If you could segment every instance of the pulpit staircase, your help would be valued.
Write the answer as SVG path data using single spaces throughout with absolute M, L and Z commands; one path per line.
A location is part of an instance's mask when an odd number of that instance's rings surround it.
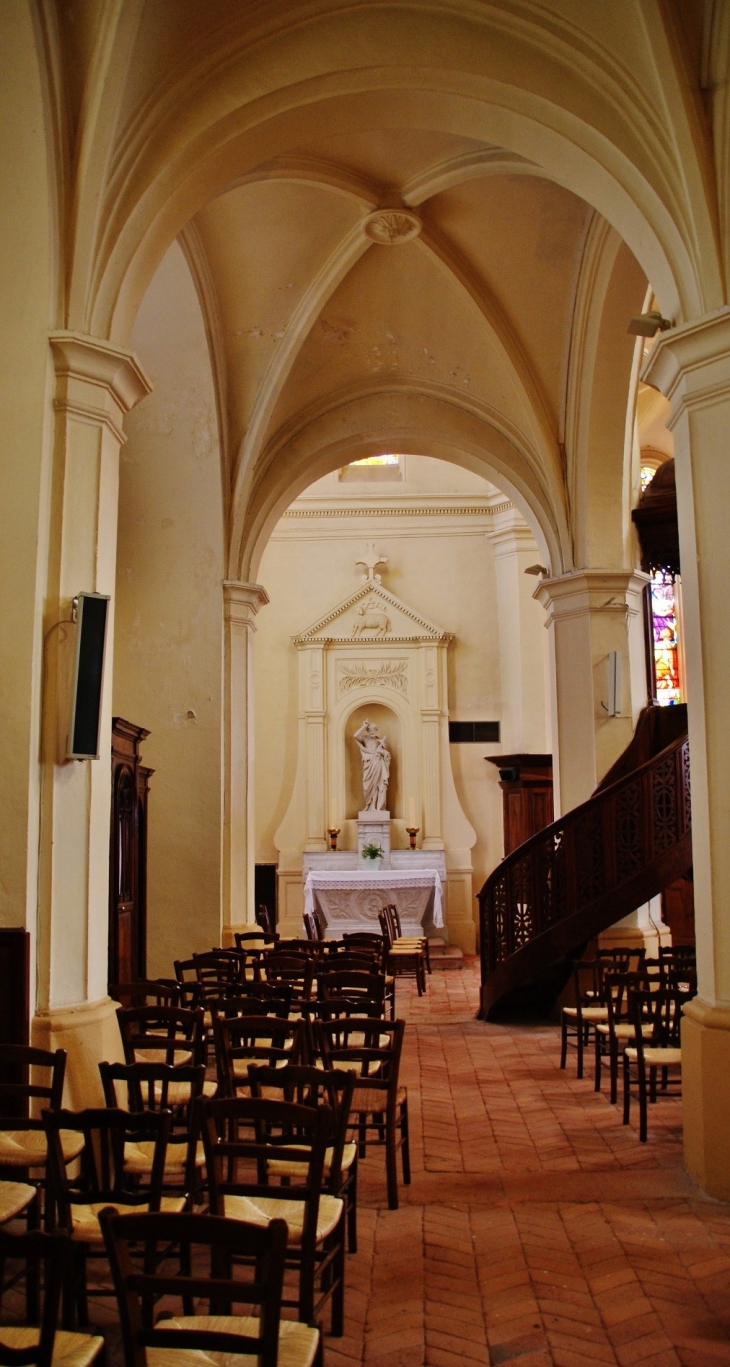
M 642 713 L 630 744 L 588 801 L 573 809 L 510 853 L 487 879 L 480 893 L 481 1019 L 490 1020 L 516 1016 L 547 1017 L 569 977 L 571 961 L 580 957 L 589 941 L 690 871 L 692 862 L 690 785 L 686 706 L 650 707 Z

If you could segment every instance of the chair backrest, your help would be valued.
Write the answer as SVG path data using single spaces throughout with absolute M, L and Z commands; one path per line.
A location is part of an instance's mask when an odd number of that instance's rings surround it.
M 240 1016 L 225 1019 L 219 1016 L 213 1019 L 214 1037 L 218 1082 L 221 1093 L 227 1097 L 236 1097 L 240 1088 L 248 1086 L 247 1066 L 252 1061 L 274 1066 L 278 1063 L 300 1062 L 306 1050 L 304 1030 L 301 1020 L 294 1021 L 270 1015 L 260 1016 Z
M 0 1129 L 43 1129 L 40 1113 L 43 1108 L 60 1109 L 62 1102 L 67 1054 L 65 1050 L 47 1051 L 30 1046 L 3 1044 L 0 1048 Z M 39 1069 L 49 1074 L 44 1081 L 39 1078 Z
M 175 988 L 178 994 L 177 1005 L 185 1009 L 194 1010 L 204 1005 L 204 991 L 195 977 L 180 979 L 159 979 L 160 984 L 167 987 Z
M 599 960 L 574 960 L 572 967 L 572 977 L 576 1009 L 580 1013 L 582 1008 L 589 1005 L 595 1005 L 603 1002 L 603 988 L 602 977 L 603 965 Z
M 329 1107 L 332 1115 L 332 1129 L 328 1139 L 328 1146 L 331 1150 L 328 1163 L 327 1188 L 334 1193 L 339 1189 L 344 1149 L 347 1138 L 353 1094 L 356 1078 L 354 1073 L 329 1070 L 302 1065 L 273 1068 L 252 1064 L 248 1070 L 252 1097 L 260 1098 L 264 1087 L 270 1097 L 272 1091 L 282 1091 L 282 1100 L 299 1105 L 305 1105 L 317 1109 L 324 1105 Z
M 254 996 L 253 993 L 240 996 L 227 996 L 223 998 L 209 1000 L 208 1007 L 213 1018 L 232 1019 L 243 1016 L 272 1016 L 288 1018 L 291 1002 L 291 993 L 282 988 L 280 996 Z
M 234 932 L 234 936 L 237 948 L 246 950 L 269 947 L 277 943 L 280 937 L 277 932 L 272 934 L 262 929 L 245 932 Z
M 180 987 L 177 982 L 157 980 L 142 980 L 112 985 L 108 988 L 109 996 L 125 1007 L 140 1007 L 152 1004 L 173 1006 L 182 1005 Z
M 333 971 L 337 972 L 346 970 L 375 973 L 381 972 L 382 968 L 379 955 L 367 949 L 355 949 L 351 951 L 346 948 L 339 952 L 328 953 L 320 958 L 317 967 L 317 973 Z
M 21 1367 L 25 1364 L 35 1364 L 39 1367 L 51 1367 L 63 1282 L 71 1261 L 68 1235 L 62 1230 L 51 1233 L 37 1231 L 15 1234 L 0 1228 L 0 1302 L 6 1285 L 5 1266 L 7 1259 L 17 1259 L 44 1264 L 43 1290 L 44 1298 L 38 1342 L 23 1349 L 3 1341 L 3 1329 L 0 1325 L 0 1363 L 5 1367 Z
M 328 1106 L 312 1107 L 252 1097 L 239 1097 L 232 1099 L 203 1099 L 197 1103 L 198 1122 L 203 1137 L 209 1186 L 211 1214 L 224 1214 L 226 1195 L 263 1195 L 270 1201 L 280 1200 L 304 1202 L 301 1248 L 302 1259 L 313 1256 L 316 1243 L 317 1223 L 327 1141 L 332 1132 L 333 1116 Z M 268 1163 L 272 1158 L 299 1165 L 286 1187 L 268 1183 Z
M 71 1234 L 73 1230 L 72 1207 L 76 1205 L 102 1204 L 107 1202 L 132 1206 L 146 1203 L 151 1210 L 159 1209 L 163 1183 L 165 1159 L 171 1123 L 170 1111 L 134 1113 L 119 1109 L 88 1109 L 78 1112 L 62 1110 L 42 1112 L 48 1148 L 48 1171 L 51 1200 L 59 1225 Z M 125 1144 L 153 1144 L 151 1171 L 146 1184 L 130 1189 L 125 1168 Z M 64 1159 L 61 1141 L 62 1131 L 83 1135 L 84 1146 L 79 1157 L 79 1176 L 71 1178 Z
M 396 904 L 388 904 L 385 909 L 389 917 L 393 934 L 393 940 L 402 937 L 402 930 L 400 916 Z
M 383 1006 L 385 991 L 385 978 L 382 974 L 363 971 L 359 968 L 346 968 L 342 970 L 317 973 L 318 996 L 323 1001 L 333 1000 L 339 997 L 360 997 L 365 1001 L 374 1005 Z
M 388 908 L 383 908 L 378 914 L 378 919 L 381 927 L 382 935 L 386 945 L 387 949 L 391 948 L 394 942 L 395 936 L 389 914 Z
M 696 963 L 696 947 L 691 945 L 660 945 L 658 952 L 659 961 L 668 960 L 680 960 L 686 963 Z
M 255 915 L 256 922 L 264 931 L 268 935 L 273 937 L 277 934 L 273 916 L 269 908 L 261 902 L 257 907 Z
M 321 952 L 321 945 L 319 940 L 312 940 L 291 937 L 285 940 L 279 940 L 276 945 L 266 950 L 265 957 L 284 956 L 300 956 L 317 960 Z
M 681 1048 L 681 1027 L 682 1007 L 690 998 L 690 994 L 673 989 L 660 988 L 649 991 L 639 991 L 632 993 L 633 1022 L 635 1031 L 635 1042 L 638 1056 L 642 1060 L 645 1047 Z
M 303 922 L 306 936 L 309 941 L 315 943 L 320 943 L 322 938 L 319 933 L 319 928 L 316 919 L 312 913 L 308 912 L 303 912 Z
M 145 1062 L 163 1062 L 171 1065 L 204 1062 L 204 1012 L 202 1008 L 192 1009 L 150 1006 L 135 1008 L 120 1008 L 117 1013 L 124 1050 L 126 1063 Z
M 266 955 L 262 963 L 262 968 L 268 983 L 285 983 L 292 991 L 292 1001 L 310 999 L 314 980 L 315 964 L 314 960 L 303 955 L 277 953 Z
M 171 1360 L 178 1351 L 184 1363 L 186 1350 L 197 1350 L 201 1360 L 209 1354 L 251 1356 L 253 1367 L 277 1367 L 280 1315 L 287 1237 L 287 1224 L 278 1218 L 261 1227 L 207 1215 L 167 1214 L 127 1214 L 121 1217 L 113 1210 L 103 1210 L 99 1217 L 113 1278 L 119 1310 L 126 1367 L 147 1367 L 147 1348 L 166 1350 Z M 176 1329 L 174 1318 L 162 1318 L 152 1325 L 152 1307 L 161 1295 L 180 1300 L 183 1317 L 191 1294 L 207 1300 L 211 1322 Z M 195 1278 L 174 1273 L 163 1253 L 171 1245 L 185 1246 L 194 1257 Z M 247 1314 L 258 1309 L 258 1318 L 250 1316 L 251 1331 L 258 1325 L 258 1333 L 227 1332 L 225 1318 L 238 1306 L 245 1306 Z M 144 1247 L 147 1254 L 142 1272 L 132 1252 Z M 208 1276 L 198 1269 L 206 1254 L 209 1270 Z
M 187 1116 L 198 1096 L 202 1095 L 205 1078 L 204 1064 L 171 1066 L 163 1063 L 135 1063 L 129 1064 L 102 1062 L 99 1067 L 106 1105 L 111 1108 L 125 1110 L 136 1113 L 146 1111 L 172 1111 L 172 1125 L 168 1142 L 172 1141 L 176 1131 L 182 1126 L 187 1129 Z M 181 1092 L 182 1087 L 188 1089 L 186 1093 Z
M 369 952 L 377 956 L 380 967 L 384 966 L 386 950 L 387 946 L 383 935 L 366 932 L 350 932 L 343 935 L 343 944 L 346 952 Z
M 400 1063 L 405 1027 L 404 1020 L 389 1021 L 367 1017 L 348 1017 L 337 1021 L 319 1022 L 314 1027 L 319 1049 L 326 1068 L 355 1071 L 356 1075 L 356 1089 L 367 1088 L 387 1092 L 387 1108 L 394 1107 L 396 1103 Z

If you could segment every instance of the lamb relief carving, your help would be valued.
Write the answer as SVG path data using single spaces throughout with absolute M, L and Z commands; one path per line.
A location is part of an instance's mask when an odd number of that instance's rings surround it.
M 355 620 L 352 627 L 353 636 L 364 635 L 381 636 L 390 632 L 390 620 L 382 603 L 375 598 L 370 598 L 355 610 Z

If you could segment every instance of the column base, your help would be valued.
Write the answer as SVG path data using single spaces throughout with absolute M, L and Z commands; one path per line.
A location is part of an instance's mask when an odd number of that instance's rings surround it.
M 730 1200 L 730 1164 L 728 1160 L 728 1135 L 730 1131 L 730 1007 L 712 1006 L 698 997 L 685 1006 L 682 1027 L 682 1072 L 685 1166 L 691 1178 L 709 1195 L 724 1200 Z
M 31 1023 L 31 1041 L 33 1046 L 52 1051 L 63 1047 L 68 1053 L 65 1078 L 64 1105 L 71 1109 L 105 1106 L 98 1066 L 101 1061 L 124 1062 L 124 1054 L 116 1014 L 118 1004 L 108 997 L 99 1001 L 52 1009 L 36 1014 Z

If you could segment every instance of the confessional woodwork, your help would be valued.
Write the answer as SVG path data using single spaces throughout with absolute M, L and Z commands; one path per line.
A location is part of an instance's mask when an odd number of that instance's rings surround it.
M 505 856 L 553 821 L 553 796 L 552 755 L 538 754 L 515 754 L 487 757 L 488 761 L 499 769 L 500 781 L 503 797 L 504 850 Z
M 146 977 L 146 890 L 147 820 L 149 781 L 154 771 L 141 763 L 140 746 L 150 732 L 119 717 L 112 719 L 112 788 L 110 856 L 109 945 L 109 985 L 141 980 Z

